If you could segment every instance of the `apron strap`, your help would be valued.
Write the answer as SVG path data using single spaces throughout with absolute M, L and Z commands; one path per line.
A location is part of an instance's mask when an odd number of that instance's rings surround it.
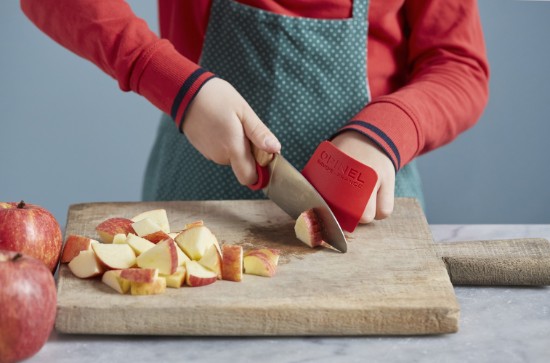
M 369 0 L 354 0 L 353 2 L 352 17 L 355 19 L 362 19 L 366 20 L 367 19 L 368 11 Z

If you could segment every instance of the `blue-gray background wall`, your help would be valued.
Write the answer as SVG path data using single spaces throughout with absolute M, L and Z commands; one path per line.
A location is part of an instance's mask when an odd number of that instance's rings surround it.
M 18 0 L 0 1 L 0 201 L 17 201 L 21 199 L 45 206 L 64 224 L 68 207 L 72 203 L 103 201 L 136 201 L 140 199 L 143 172 L 156 130 L 160 113 L 144 99 L 134 94 L 121 92 L 116 82 L 89 63 L 68 52 L 48 38 L 32 25 L 20 11 Z M 430 223 L 550 223 L 550 159 L 547 154 L 550 131 L 550 2 L 533 2 L 505 0 L 480 0 L 479 4 L 492 73 L 490 101 L 478 125 L 462 135 L 453 143 L 420 158 L 419 163 L 423 174 L 427 203 L 427 216 Z M 146 19 L 153 29 L 157 30 L 156 1 L 134 1 L 129 1 L 137 15 Z

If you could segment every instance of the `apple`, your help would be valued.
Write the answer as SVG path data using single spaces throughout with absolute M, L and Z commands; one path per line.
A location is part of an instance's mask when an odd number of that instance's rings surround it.
M 45 265 L 43 261 L 14 251 L 0 250 L 0 362 L 14 362 L 26 359 L 36 354 L 46 342 L 53 328 L 56 314 L 56 288 L 54 279 L 50 268 Z M 14 218 L 19 219 L 19 215 L 11 214 Z
M 176 271 L 178 264 L 178 259 L 176 247 L 174 240 L 170 239 L 165 240 L 160 242 L 153 247 L 144 252 L 137 257 L 137 266 L 143 268 L 157 268 L 161 274 L 169 275 L 174 273 Z
M 203 266 L 216 273 L 218 279 L 222 279 L 222 257 L 215 245 L 211 245 L 200 260 L 197 262 Z
M 150 283 L 154 281 L 158 277 L 158 273 L 159 273 L 158 269 L 146 268 L 131 268 L 122 270 L 121 271 L 120 277 L 131 282 Z
M 122 270 L 109 270 L 104 273 L 102 277 L 102 282 L 113 289 L 121 294 L 125 294 L 129 291 L 130 287 L 130 281 L 121 278 L 121 274 Z
M 202 225 L 201 226 L 197 226 L 184 230 L 176 236 L 175 240 L 179 247 L 193 260 L 200 260 L 211 245 L 219 246 L 218 242 L 214 234 L 206 226 Z
M 57 266 L 61 254 L 63 238 L 59 224 L 53 215 L 45 209 L 37 205 L 21 203 L 8 202 L 0 202 L 0 249 L 8 250 L 22 253 L 36 258 L 42 261 L 50 270 L 53 274 Z
M 253 249 L 248 251 L 244 254 L 244 258 L 245 257 L 249 255 L 261 255 L 268 259 L 274 266 L 278 265 L 279 257 L 281 252 L 277 249 L 267 248 L 256 248 L 258 249 Z
M 179 288 L 183 286 L 185 282 L 186 274 L 186 270 L 185 266 L 178 266 L 175 273 L 174 273 L 170 275 L 161 275 L 166 278 L 166 281 L 167 287 L 175 288 Z
M 159 276 L 152 281 L 154 282 L 130 282 L 130 291 L 131 295 L 151 295 L 164 293 L 167 285 L 166 280 L 164 277 Z
M 156 245 L 155 244 L 147 240 L 132 233 L 129 233 L 126 239 L 126 243 L 133 249 L 136 255 L 137 256 L 138 256 L 144 252 L 154 247 Z
M 101 241 L 105 243 L 112 243 L 115 235 L 118 234 L 122 234 L 135 233 L 132 227 L 132 221 L 126 218 L 114 217 L 116 218 L 110 218 L 104 221 L 97 226 L 96 229 Z
M 161 241 L 172 237 L 168 234 L 163 231 L 159 230 L 159 231 L 154 232 L 143 236 L 141 237 L 153 243 L 157 243 Z
M 64 245 L 62 254 L 61 259 L 61 263 L 68 263 L 82 251 L 86 250 L 90 250 L 93 243 L 99 243 L 98 241 L 84 236 L 78 235 L 69 235 L 66 240 Z
M 190 260 L 190 259 L 181 249 L 176 243 L 175 245 L 177 254 L 178 266 L 182 266 L 186 263 L 185 262 Z
M 257 250 L 249 253 L 244 256 L 243 264 L 244 266 L 244 273 L 249 274 L 267 277 L 272 277 L 276 272 L 276 266 L 277 266 L 269 256 L 269 255 L 263 252 Z
M 127 235 L 123 233 L 117 233 L 113 238 L 112 244 L 126 244 L 127 242 Z M 130 234 L 129 232 L 128 235 Z
M 168 233 L 170 232 L 170 226 L 166 210 L 164 209 L 158 209 L 154 210 L 150 210 L 139 214 L 131 219 L 134 223 L 145 219 L 149 219 L 159 226 L 161 231 Z
M 186 283 L 188 286 L 195 287 L 208 285 L 213 283 L 217 281 L 217 276 L 215 272 L 209 270 L 201 265 L 196 261 L 187 261 L 185 265 L 186 271 Z
M 243 262 L 243 250 L 241 246 L 235 245 L 230 245 L 224 244 L 222 247 L 222 279 L 232 281 L 239 282 L 242 280 Z
M 294 229 L 297 238 L 304 243 L 312 248 L 323 244 L 322 228 L 322 224 L 317 215 L 313 209 L 310 209 L 300 214 L 296 221 Z
M 88 278 L 98 276 L 104 272 L 104 268 L 101 264 L 96 255 L 93 250 L 88 250 L 82 251 L 75 257 L 69 262 L 68 266 L 72 273 L 76 276 L 80 278 Z
M 92 244 L 92 248 L 99 261 L 108 269 L 125 269 L 134 266 L 136 262 L 136 257 L 132 248 L 127 244 L 113 244 L 98 243 Z
M 192 222 L 185 224 L 185 225 L 183 230 L 190 229 L 194 227 L 199 227 L 204 225 L 204 224 L 203 220 L 199 220 L 197 221 Z

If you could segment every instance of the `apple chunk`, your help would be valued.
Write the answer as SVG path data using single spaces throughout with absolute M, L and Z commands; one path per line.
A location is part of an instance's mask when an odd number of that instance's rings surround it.
M 130 219 L 134 222 L 138 222 L 144 219 L 149 219 L 156 223 L 160 228 L 160 230 L 166 233 L 170 233 L 170 226 L 166 210 L 164 209 L 158 209 L 146 211 L 137 215 Z
M 175 237 L 175 240 L 178 245 L 192 260 L 200 260 L 211 245 L 219 246 L 218 242 L 215 236 L 208 227 L 203 225 L 184 230 Z
M 213 283 L 217 281 L 217 276 L 214 272 L 209 270 L 201 265 L 196 261 L 187 261 L 185 265 L 186 269 L 186 283 L 188 286 L 195 287 L 208 285 Z
M 203 266 L 216 273 L 218 279 L 222 279 L 222 259 L 221 255 L 215 245 L 211 245 L 207 250 L 202 258 L 197 262 Z
M 145 282 L 149 283 L 154 281 L 158 276 L 158 269 L 144 268 L 128 268 L 121 271 L 120 277 L 128 281 L 133 282 Z
M 87 250 L 91 250 L 92 243 L 100 243 L 93 239 L 84 236 L 76 235 L 68 235 L 67 239 L 63 248 L 63 251 L 61 259 L 61 263 L 68 263 L 82 251 Z
M 120 218 L 110 218 L 104 221 L 97 226 L 96 229 L 101 241 L 105 243 L 112 243 L 113 239 L 116 234 L 121 234 L 135 233 L 132 227 L 132 221 L 128 219 L 124 218 Z
M 141 237 L 148 235 L 153 234 L 161 230 L 160 226 L 153 220 L 148 218 L 146 218 L 132 223 L 132 227 L 137 235 Z
M 81 252 L 69 262 L 68 266 L 72 273 L 76 276 L 80 278 L 88 278 L 96 276 L 102 274 L 104 270 L 101 264 L 97 258 L 93 250 L 86 250 Z
M 147 240 L 132 233 L 130 233 L 127 237 L 126 242 L 134 251 L 137 257 L 138 256 L 140 255 L 144 252 L 154 247 L 156 245 L 155 244 Z
M 243 250 L 241 246 L 235 245 L 228 245 L 226 244 L 222 246 L 222 279 L 232 281 L 239 282 L 242 280 L 243 262 Z
M 166 278 L 159 276 L 151 282 L 130 282 L 130 291 L 131 295 L 148 295 L 161 294 L 165 292 L 167 284 L 166 283 Z
M 123 233 L 119 233 L 119 234 L 114 235 L 112 243 L 115 244 L 123 244 L 127 243 L 126 238 L 127 240 L 127 235 Z M 130 234 L 129 232 L 128 235 Z
M 245 254 L 243 262 L 244 268 L 244 273 L 249 274 L 267 277 L 272 277 L 276 272 L 279 256 L 279 251 L 271 249 L 263 248 L 265 249 L 257 249 L 249 251 Z
M 175 273 L 174 273 L 170 275 L 161 275 L 166 278 L 166 281 L 167 287 L 174 288 L 179 288 L 183 286 L 185 282 L 186 274 L 186 270 L 185 266 L 178 266 Z
M 121 274 L 122 270 L 109 270 L 104 273 L 102 277 L 102 282 L 113 289 L 121 294 L 124 294 L 128 292 L 130 288 L 130 281 L 121 278 Z
M 170 239 L 160 242 L 153 247 L 144 252 L 137 257 L 137 266 L 143 268 L 157 268 L 161 274 L 169 275 L 174 273 L 176 271 L 178 264 L 178 259 L 176 247 L 174 240 Z
M 134 252 L 130 246 L 126 244 L 109 244 L 95 243 L 97 244 L 92 244 L 92 248 L 100 262 L 108 268 L 106 269 L 123 269 L 131 267 L 136 264 L 136 257 Z
M 323 244 L 322 228 L 322 224 L 316 213 L 312 208 L 300 214 L 300 215 L 297 219 L 294 227 L 295 231 L 296 237 L 301 241 L 312 248 Z

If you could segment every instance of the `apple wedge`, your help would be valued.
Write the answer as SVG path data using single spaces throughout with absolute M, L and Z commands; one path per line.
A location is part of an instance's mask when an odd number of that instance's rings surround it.
M 136 257 L 134 252 L 128 244 L 112 244 L 96 243 L 92 244 L 92 248 L 99 261 L 108 269 L 125 269 L 134 266 L 136 262 Z
M 137 256 L 141 255 L 144 252 L 156 246 L 155 245 L 155 244 L 147 240 L 132 233 L 129 233 L 126 239 L 126 243 L 132 248 L 136 255 Z
M 313 209 L 310 209 L 300 214 L 296 221 L 294 229 L 297 238 L 304 243 L 312 248 L 320 245 L 324 242 L 322 234 L 322 225 L 317 215 Z
M 274 266 L 278 265 L 279 257 L 281 252 L 277 249 L 267 248 L 260 248 L 256 249 L 253 249 L 248 251 L 244 253 L 244 257 L 251 255 L 260 255 L 269 260 Z
M 185 265 L 186 271 L 186 283 L 188 286 L 195 287 L 208 285 L 213 283 L 217 281 L 217 276 L 214 272 L 209 270 L 201 265 L 196 261 L 187 261 Z
M 215 236 L 208 227 L 203 225 L 184 230 L 176 236 L 175 240 L 179 247 L 193 260 L 200 260 L 211 245 L 215 245 L 219 246 L 218 242 Z
M 166 283 L 166 278 L 159 276 L 151 282 L 130 282 L 130 291 L 131 295 L 150 295 L 161 294 L 165 292 L 167 284 Z
M 242 280 L 243 262 L 243 250 L 241 246 L 235 245 L 228 245 L 226 244 L 222 246 L 222 279 L 225 280 L 239 282 Z
M 137 215 L 131 219 L 134 223 L 145 219 L 149 219 L 159 226 L 161 231 L 168 233 L 170 232 L 170 226 L 166 210 L 164 209 L 158 209 L 146 211 Z
M 185 262 L 190 260 L 190 259 L 181 249 L 177 244 L 175 244 L 176 248 L 177 255 L 178 259 L 178 266 L 182 266 L 186 263 Z
M 185 266 L 178 266 L 175 273 L 174 273 L 170 275 L 162 275 L 166 280 L 167 287 L 174 288 L 179 288 L 183 286 L 185 282 L 186 274 L 186 270 Z
M 71 272 L 76 276 L 80 278 L 88 278 L 92 277 L 97 276 L 103 273 L 104 269 L 103 267 L 97 258 L 93 250 L 83 250 L 75 257 L 69 262 L 68 266 Z
M 248 255 L 243 258 L 244 272 L 245 274 L 249 274 L 267 277 L 271 277 L 275 274 L 276 270 L 276 266 L 268 259 L 266 255 L 260 254 L 255 255 Z
M 130 268 L 121 270 L 120 277 L 130 282 L 150 283 L 154 281 L 158 277 L 159 273 L 158 269 L 146 268 Z
M 113 289 L 121 294 L 125 294 L 129 291 L 130 287 L 130 281 L 121 278 L 121 270 L 109 270 L 104 273 L 102 277 L 102 282 Z
M 194 221 L 186 224 L 185 225 L 183 229 L 183 230 L 190 229 L 195 227 L 199 227 L 204 225 L 204 224 L 203 220 L 196 220 L 198 221 Z
M 203 256 L 198 262 L 200 264 L 210 270 L 216 273 L 218 279 L 222 279 L 222 257 L 215 245 L 211 245 L 207 250 Z
M 150 249 L 144 252 L 137 257 L 137 266 L 143 268 L 157 268 L 161 274 L 168 275 L 172 274 L 176 271 L 178 264 L 178 259 L 176 247 L 174 240 L 170 239 L 163 240 Z
M 121 233 L 123 234 L 134 233 L 132 226 L 132 221 L 128 219 L 124 218 L 120 218 L 110 218 L 106 220 L 101 223 L 96 227 L 96 231 L 99 235 L 100 239 L 103 243 L 112 243 L 115 235 Z
M 137 235 L 141 237 L 154 233 L 161 230 L 160 226 L 153 220 L 148 218 L 146 218 L 132 223 L 132 227 Z
M 93 239 L 84 236 L 76 235 L 69 235 L 64 245 L 61 259 L 60 263 L 68 263 L 82 251 L 91 250 L 91 245 L 94 243 L 100 243 Z
M 141 237 L 155 244 L 161 241 L 172 237 L 168 234 L 163 231 L 160 230 L 143 236 Z
M 115 244 L 125 244 L 127 243 L 126 238 L 127 240 L 127 235 L 123 233 L 119 233 L 114 236 L 113 239 L 112 243 Z M 129 232 L 128 235 L 130 234 Z

